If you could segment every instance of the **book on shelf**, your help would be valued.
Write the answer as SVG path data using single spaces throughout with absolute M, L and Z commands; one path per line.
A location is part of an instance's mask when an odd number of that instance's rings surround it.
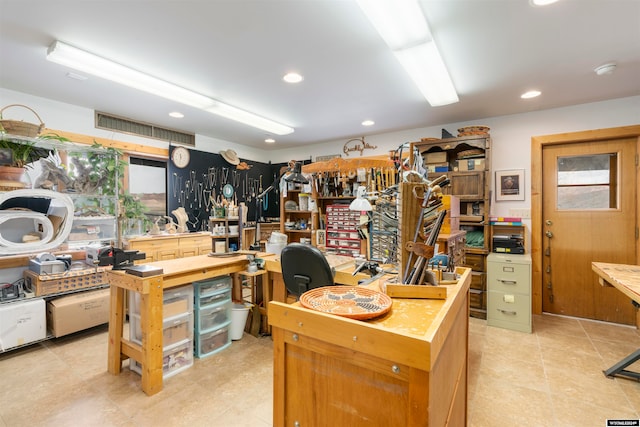
M 490 218 L 490 222 L 509 222 L 507 223 L 515 222 L 519 223 L 523 222 L 521 217 L 501 217 L 491 216 Z
M 518 222 L 500 221 L 490 221 L 490 225 L 509 226 L 522 226 L 523 224 L 522 222 Z

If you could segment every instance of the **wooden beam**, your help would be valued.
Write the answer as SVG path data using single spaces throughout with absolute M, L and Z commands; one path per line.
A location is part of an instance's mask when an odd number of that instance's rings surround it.
M 98 143 L 105 147 L 115 148 L 127 153 L 132 153 L 141 154 L 147 156 L 156 157 L 164 160 L 168 159 L 168 148 L 163 148 L 148 146 L 141 144 L 126 142 L 80 134 L 54 129 L 45 128 L 42 134 L 55 134 L 66 138 L 75 143 L 91 145 L 95 143 Z

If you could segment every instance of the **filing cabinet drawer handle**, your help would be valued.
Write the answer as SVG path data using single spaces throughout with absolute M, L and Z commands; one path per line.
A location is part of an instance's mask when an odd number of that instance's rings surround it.
M 500 309 L 498 308 L 497 310 L 502 313 L 504 314 L 511 315 L 517 315 L 517 312 L 515 311 L 506 310 Z
M 510 280 L 498 279 L 501 283 L 510 285 L 514 285 L 517 284 L 517 281 Z

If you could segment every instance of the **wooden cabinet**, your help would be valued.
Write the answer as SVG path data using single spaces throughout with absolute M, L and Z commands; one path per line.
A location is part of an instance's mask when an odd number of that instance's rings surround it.
M 212 249 L 211 237 L 210 233 L 202 232 L 174 235 L 147 236 L 132 238 L 125 242 L 125 249 L 136 250 L 145 253 L 145 259 L 136 261 L 138 264 L 186 257 L 210 253 Z
M 297 304 L 289 305 L 277 302 L 269 303 L 269 317 L 274 345 L 274 391 L 273 426 L 362 426 L 366 425 L 401 426 L 464 426 L 467 422 L 468 299 L 470 270 L 462 268 L 459 283 L 447 287 L 447 300 L 394 298 L 392 311 L 385 316 L 367 321 L 358 321 L 303 308 Z
M 241 235 L 242 237 L 241 222 L 238 218 L 225 217 L 221 218 L 209 217 L 212 243 L 212 247 L 214 251 L 219 252 L 216 243 L 219 242 L 224 245 L 224 252 L 229 252 L 236 251 L 242 248 Z
M 310 194 L 304 193 L 300 190 L 296 189 L 290 189 L 281 193 L 280 208 L 280 232 L 288 235 L 288 243 L 299 242 L 303 239 L 309 239 L 309 243 L 314 243 L 313 239 L 315 230 L 317 227 L 317 213 L 309 209 L 309 204 Z
M 453 231 L 449 234 L 440 233 L 438 236 L 437 242 L 439 246 L 438 252 L 449 256 L 455 266 L 463 265 L 465 261 L 465 238 L 466 232 L 461 230 L 457 231 Z
M 520 255 L 491 253 L 487 258 L 487 290 L 488 294 L 487 317 L 487 325 L 494 326 L 531 333 L 532 329 L 531 314 L 531 258 L 529 254 Z
M 486 290 L 485 286 L 486 258 L 490 251 L 491 241 L 489 222 L 491 196 L 491 140 L 489 136 L 465 136 L 467 137 L 450 138 L 417 142 L 412 143 L 411 162 L 413 165 L 415 153 L 419 153 L 424 159 L 430 180 L 446 174 L 451 184 L 443 189 L 444 194 L 456 195 L 460 201 L 460 229 L 466 231 L 465 256 L 465 266 L 472 268 L 476 278 L 475 283 L 480 288 L 472 288 L 471 307 L 471 315 L 475 317 L 486 318 Z

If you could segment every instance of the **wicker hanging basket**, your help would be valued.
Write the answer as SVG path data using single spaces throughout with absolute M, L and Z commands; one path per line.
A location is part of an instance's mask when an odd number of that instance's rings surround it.
M 32 109 L 24 105 L 18 104 L 13 104 L 6 106 L 0 110 L 0 124 L 5 133 L 19 136 L 32 137 L 36 137 L 41 133 L 45 126 L 39 115 Z M 34 124 L 17 120 L 13 120 L 1 119 L 3 111 L 11 107 L 22 107 L 31 111 L 37 118 L 40 122 L 40 124 Z

